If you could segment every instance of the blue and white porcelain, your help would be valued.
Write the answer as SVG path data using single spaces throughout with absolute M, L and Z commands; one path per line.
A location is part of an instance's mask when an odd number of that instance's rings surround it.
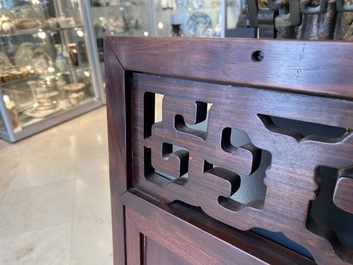
M 175 1 L 177 8 L 186 8 L 188 5 L 188 0 L 177 0 Z
M 193 13 L 188 21 L 188 27 L 190 36 L 195 37 L 212 37 L 212 33 L 213 31 L 212 26 L 212 22 L 210 18 L 206 13 L 200 12 L 197 12 Z
M 199 9 L 203 8 L 203 7 L 205 4 L 205 0 L 193 0 L 193 8 L 195 9 Z

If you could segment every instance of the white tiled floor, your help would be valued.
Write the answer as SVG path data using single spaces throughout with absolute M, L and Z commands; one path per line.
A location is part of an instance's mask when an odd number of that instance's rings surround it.
M 112 251 L 111 221 L 108 167 L 108 155 L 106 109 L 103 107 L 14 144 L 0 140 L 0 265 L 57 265 L 113 265 Z

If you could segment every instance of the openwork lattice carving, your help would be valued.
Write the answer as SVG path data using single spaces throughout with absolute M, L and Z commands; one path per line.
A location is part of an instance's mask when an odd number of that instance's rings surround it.
M 318 263 L 340 264 L 353 263 L 352 240 L 348 240 L 342 231 L 338 231 L 333 223 L 326 220 L 322 223 L 317 209 L 326 209 L 326 214 L 334 214 L 338 210 L 343 214 L 346 221 L 352 224 L 353 216 L 352 207 L 341 199 L 346 197 L 353 178 L 350 170 L 353 166 L 353 135 L 350 130 L 353 126 L 353 116 L 344 115 L 344 111 L 353 111 L 353 102 L 295 94 L 290 94 L 262 89 L 231 86 L 139 74 L 134 74 L 132 80 L 133 113 L 143 115 L 133 115 L 133 151 L 134 185 L 139 189 L 166 203 L 179 200 L 194 206 L 200 206 L 205 213 L 222 222 L 242 230 L 246 230 L 256 227 L 283 234 L 291 240 L 301 245 L 309 251 Z M 163 95 L 162 120 L 155 123 L 155 97 L 157 93 Z M 339 132 L 332 135 L 306 132 L 309 123 L 328 132 L 331 128 Z M 245 193 L 254 193 L 249 198 L 241 199 L 242 184 L 249 180 L 250 184 Z M 331 177 L 321 174 L 326 169 L 334 170 Z M 321 197 L 325 197 L 333 206 L 322 205 Z M 341 118 L 330 119 L 334 112 L 337 118 L 337 110 L 342 112 Z M 323 193 L 328 186 L 332 190 Z M 297 127 L 305 128 L 299 131 Z M 349 200 L 353 203 L 352 196 Z

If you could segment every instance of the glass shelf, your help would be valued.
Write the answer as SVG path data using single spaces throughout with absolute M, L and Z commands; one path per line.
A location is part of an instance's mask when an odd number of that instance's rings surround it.
M 4 34 L 0 33 L 0 37 L 4 37 L 7 38 L 9 37 L 23 35 L 36 34 L 39 32 L 47 32 L 47 33 L 60 31 L 74 29 L 80 29 L 84 28 L 84 25 L 80 24 L 81 25 L 74 25 L 65 27 L 51 28 L 50 29 L 48 28 L 39 27 L 32 29 L 27 29 L 17 30 L 13 33 L 9 34 Z
M 32 81 L 30 80 L 35 80 L 39 78 L 39 76 L 37 75 L 30 75 L 23 78 L 18 78 L 18 79 L 7 82 L 5 82 L 2 80 L 1 79 L 1 71 L 0 73 L 0 86 L 3 87 L 10 86 L 18 83 Z

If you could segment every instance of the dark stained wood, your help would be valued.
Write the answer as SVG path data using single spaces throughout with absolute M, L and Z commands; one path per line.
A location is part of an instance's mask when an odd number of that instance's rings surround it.
M 353 214 L 353 174 L 352 170 L 346 170 L 348 171 L 343 171 L 338 178 L 335 189 L 334 194 L 333 200 L 336 206 L 347 212 Z
M 166 248 L 158 244 L 154 241 L 148 238 L 147 237 L 146 248 L 146 265 L 160 264 L 177 265 L 192 265 L 191 263 L 170 251 Z
M 120 201 L 120 195 L 126 191 L 131 174 L 128 174 L 127 165 L 128 165 L 127 158 L 127 143 L 126 134 L 127 130 L 126 125 L 126 117 L 125 90 L 119 89 L 107 89 L 106 95 L 107 97 L 107 119 L 108 125 L 109 161 L 111 195 L 113 234 L 113 244 L 114 264 L 125 264 L 125 235 L 125 226 L 123 221 L 124 215 L 124 208 Z M 107 65 L 114 65 L 114 67 L 106 67 L 106 87 L 125 87 L 124 70 L 108 44 L 106 42 L 105 49 L 105 61 Z
M 344 42 L 332 42 L 218 39 L 147 38 L 107 37 L 106 41 L 107 95 L 111 188 L 112 198 L 115 264 L 140 264 L 174 262 L 197 264 L 310 264 L 310 260 L 275 244 L 269 240 L 245 231 L 256 227 L 275 233 L 280 233 L 309 252 L 318 264 L 353 264 L 353 246 L 340 238 L 342 230 L 310 215 L 310 210 L 320 191 L 321 177 L 318 168 L 332 168 L 338 172 L 336 184 L 327 190 L 333 190 L 330 199 L 352 219 L 352 179 L 349 172 L 353 166 L 353 62 L 349 57 L 353 50 L 353 46 Z M 296 125 L 290 129 L 277 123 L 278 120 L 341 131 L 341 135 L 329 136 L 319 130 L 305 135 Z M 245 177 L 252 185 L 247 191 L 262 189 L 262 193 L 244 202 L 235 196 L 242 192 Z M 163 95 L 162 122 L 155 122 L 155 94 Z M 253 56 L 254 51 L 261 51 L 264 56 L 263 61 Z M 177 200 L 186 203 L 188 207 L 172 206 Z M 337 216 L 338 223 L 347 228 L 345 219 Z M 256 174 L 261 177 L 262 187 L 254 179 Z M 159 257 L 151 258 L 152 253 L 162 253 Z M 237 138 L 245 138 L 238 145 Z
M 132 222 L 127 231 L 127 239 L 130 243 L 129 237 L 137 239 L 138 232 L 148 239 L 146 239 L 146 245 L 150 239 L 167 249 L 163 254 L 165 259 L 185 261 L 189 264 L 197 265 L 210 264 L 216 265 L 221 264 L 227 265 L 242 264 L 314 264 L 314 262 L 276 244 L 252 234 L 233 230 L 224 225 L 219 224 L 218 232 L 222 231 L 225 235 L 223 239 L 219 238 L 217 234 L 213 235 L 203 231 L 210 229 L 215 230 L 208 224 L 201 229 L 182 218 L 178 217 L 174 210 L 164 206 L 158 208 L 158 202 L 154 205 L 151 199 L 136 191 L 132 191 L 132 193 L 125 193 L 122 197 L 123 202 L 127 207 L 127 223 Z M 144 256 L 148 259 L 148 253 L 143 254 L 132 251 L 137 251 L 136 244 L 127 250 L 131 255 L 131 259 L 137 262 L 138 257 Z M 268 244 L 265 250 L 260 243 L 264 244 Z M 159 264 L 170 264 L 168 263 L 149 263 L 154 265 Z M 238 244 L 248 251 L 246 251 L 236 246 Z M 184 218 L 190 217 L 190 215 L 184 213 Z M 163 253 L 163 248 L 159 250 Z M 127 263 L 129 264 L 137 264 L 139 263 Z M 172 255 L 167 252 L 175 253 Z
M 180 38 L 176 40 L 172 38 L 149 38 L 137 37 L 132 41 L 128 36 L 117 39 L 109 36 L 107 39 L 122 64 L 125 68 L 133 71 L 181 77 L 190 77 L 205 80 L 210 80 L 222 82 L 232 82 L 255 86 L 265 86 L 283 90 L 294 90 L 300 92 L 352 98 L 353 94 L 352 86 L 353 80 L 352 70 L 353 62 L 349 55 L 352 51 L 352 46 L 350 42 L 328 42 L 283 40 L 279 41 L 254 39 L 207 39 Z M 254 51 L 262 51 L 264 55 L 263 61 L 255 62 L 251 59 Z
M 144 264 L 143 259 L 144 261 L 144 249 L 141 247 L 144 246 L 144 240 L 142 236 L 140 231 L 138 229 L 136 224 L 136 220 L 129 214 L 129 210 L 127 210 L 126 213 L 125 217 L 126 231 L 126 246 L 130 246 L 126 248 L 126 264 L 130 265 L 137 264 Z

